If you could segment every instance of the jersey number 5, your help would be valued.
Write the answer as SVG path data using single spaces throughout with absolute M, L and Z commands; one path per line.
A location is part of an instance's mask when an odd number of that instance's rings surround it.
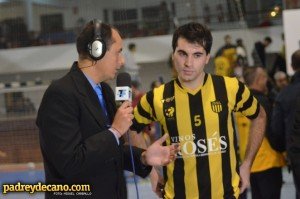
M 195 115 L 194 118 L 194 125 L 196 126 L 200 126 L 201 124 L 201 122 L 200 115 Z

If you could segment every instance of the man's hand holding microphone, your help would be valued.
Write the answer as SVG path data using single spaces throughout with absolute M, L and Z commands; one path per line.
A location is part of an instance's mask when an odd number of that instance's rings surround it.
M 133 113 L 133 108 L 131 102 L 131 79 L 129 73 L 120 73 L 117 77 L 116 98 L 116 102 L 123 102 L 118 109 L 114 118 L 111 128 L 114 132 L 117 132 L 119 138 L 125 134 L 129 129 L 132 124 L 132 119 L 134 118 Z M 176 156 L 180 149 L 179 145 L 175 144 L 168 146 L 161 146 L 166 140 L 168 138 L 168 134 L 166 134 L 160 138 L 147 148 L 142 154 L 141 160 L 144 165 L 157 166 L 164 166 L 172 162 L 176 159 Z

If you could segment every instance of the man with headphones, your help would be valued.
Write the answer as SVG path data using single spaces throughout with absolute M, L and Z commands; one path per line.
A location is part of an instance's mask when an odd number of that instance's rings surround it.
M 129 147 L 124 145 L 123 136 L 132 124 L 133 115 L 131 102 L 126 101 L 117 109 L 115 104 L 113 91 L 105 81 L 114 79 L 118 70 L 124 65 L 124 58 L 122 54 L 122 39 L 118 31 L 114 28 L 97 20 L 93 20 L 87 24 L 79 35 L 76 44 L 79 57 L 70 70 L 65 76 L 51 84 L 44 94 L 37 116 L 37 125 L 40 131 L 40 145 L 44 161 L 46 184 L 89 184 L 91 191 L 83 191 L 71 192 L 73 198 L 127 198 L 125 179 L 123 175 L 123 169 L 132 171 Z M 151 169 L 151 165 L 166 165 L 175 159 L 178 150 L 175 146 L 165 147 L 160 145 L 165 141 L 166 137 L 162 138 L 149 147 L 146 151 L 133 147 L 133 157 L 136 173 L 143 177 L 147 176 Z M 54 192 L 46 192 L 46 198 L 64 198 L 69 196 L 63 193 L 59 196 Z

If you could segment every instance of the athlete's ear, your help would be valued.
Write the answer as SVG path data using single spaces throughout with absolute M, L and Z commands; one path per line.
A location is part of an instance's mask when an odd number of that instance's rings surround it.
M 210 53 L 208 53 L 206 57 L 206 63 L 207 65 L 210 59 Z

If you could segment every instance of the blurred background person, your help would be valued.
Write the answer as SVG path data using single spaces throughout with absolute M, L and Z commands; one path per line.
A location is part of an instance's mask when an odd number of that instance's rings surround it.
M 232 44 L 232 40 L 230 35 L 226 35 L 224 38 L 224 40 L 225 44 L 217 51 L 214 62 L 215 64 L 215 73 L 216 75 L 229 76 L 233 76 L 234 74 L 234 70 L 236 66 L 237 57 L 236 46 Z
M 134 43 L 129 43 L 127 47 L 128 47 L 128 50 L 124 52 L 125 58 L 124 71 L 130 74 L 132 80 L 135 81 L 140 82 L 140 78 L 139 73 L 140 67 L 136 62 L 135 58 L 136 48 L 136 44 Z
M 285 164 L 284 156 L 279 152 L 274 150 L 271 146 L 269 142 L 268 136 L 270 131 L 270 122 L 272 111 L 272 104 L 269 100 L 267 96 L 267 86 L 268 76 L 265 70 L 260 67 L 249 67 L 245 68 L 244 67 L 243 76 L 245 83 L 250 89 L 252 93 L 257 99 L 259 103 L 263 106 L 266 112 L 268 121 L 267 121 L 265 137 L 252 165 L 250 179 L 252 199 L 278 199 L 280 198 L 282 183 L 282 171 L 281 169 Z M 240 141 L 240 151 L 241 159 L 243 160 L 246 147 L 246 143 L 248 139 L 251 121 L 243 116 L 238 115 L 237 120 L 237 124 Z
M 293 141 L 293 143 L 291 147 L 289 155 L 291 166 L 293 170 L 293 173 L 296 190 L 297 198 L 299 199 L 300 193 L 300 97 L 298 97 L 297 100 L 295 109 L 296 109 L 295 117 L 294 119 L 293 128 L 291 136 L 291 138 Z
M 243 43 L 243 40 L 239 38 L 239 39 L 236 40 L 236 51 L 237 59 L 236 63 L 237 61 L 237 66 L 242 67 L 248 66 L 248 61 L 247 52 L 246 48 Z
M 272 102 L 274 103 L 275 100 L 279 92 L 285 88 L 289 83 L 289 81 L 286 73 L 285 73 L 281 71 L 277 71 L 274 75 L 273 80 L 274 78 L 274 85 L 272 89 L 269 93 L 269 96 Z
M 291 136 L 293 133 L 293 124 L 296 112 L 296 100 L 300 95 L 300 50 L 296 50 L 292 55 L 291 60 L 292 67 L 295 72 L 293 76 L 289 85 L 279 93 L 275 100 L 272 118 L 272 137 L 278 144 L 278 150 L 283 151 L 287 151 L 288 158 L 297 156 L 299 154 L 299 150 L 296 145 L 298 140 L 292 139 L 295 137 Z M 291 169 L 294 175 L 294 181 L 296 185 L 299 185 L 299 178 L 295 175 L 299 175 L 293 171 L 293 164 L 291 164 Z M 299 195 L 296 196 L 299 199 Z
M 265 37 L 263 41 L 257 41 L 254 45 L 254 47 L 252 51 L 252 56 L 254 63 L 255 66 L 260 66 L 264 68 L 266 68 L 266 50 L 265 50 L 272 42 L 272 41 L 271 37 Z

